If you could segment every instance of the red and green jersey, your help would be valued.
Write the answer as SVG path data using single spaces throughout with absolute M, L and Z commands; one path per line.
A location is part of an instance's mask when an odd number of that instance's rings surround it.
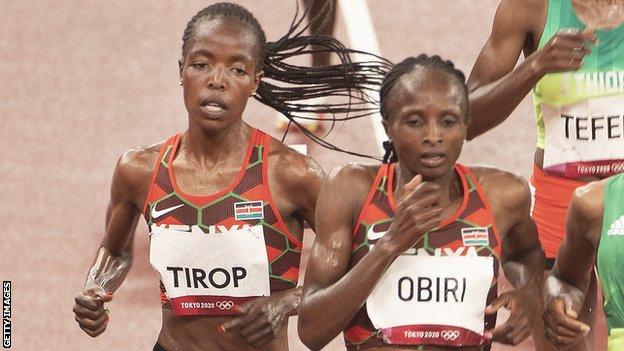
M 199 230 L 207 235 L 226 233 L 245 227 L 262 226 L 267 257 L 270 287 L 271 293 L 291 289 L 297 286 L 302 243 L 288 231 L 270 192 L 267 172 L 270 137 L 260 131 L 253 129 L 246 155 L 240 172 L 235 180 L 225 189 L 215 194 L 204 196 L 198 196 L 185 193 L 178 187 L 172 165 L 180 142 L 181 135 L 177 134 L 171 137 L 162 145 L 143 210 L 143 214 L 151 232 L 157 227 L 180 228 L 195 232 Z M 161 302 L 166 309 L 171 307 L 167 293 L 161 281 Z
M 463 190 L 463 201 L 455 214 L 443 220 L 440 225 L 422 236 L 412 249 L 416 256 L 427 256 L 427 262 L 450 256 L 466 256 L 491 257 L 491 267 L 487 262 L 492 278 L 485 280 L 485 286 L 481 286 L 483 293 L 482 309 L 497 297 L 497 281 L 501 250 L 499 236 L 494 223 L 494 217 L 484 193 L 470 169 L 458 164 L 453 168 L 461 182 Z M 393 181 L 396 164 L 384 164 L 380 168 L 355 225 L 353 232 L 352 251 L 350 267 L 354 267 L 369 251 L 379 238 L 383 236 L 390 226 L 397 207 L 393 194 Z M 350 351 L 375 346 L 380 346 L 394 343 L 385 331 L 376 328 L 371 320 L 371 306 L 366 307 L 372 301 L 370 296 L 368 302 L 360 310 L 344 331 L 345 343 Z M 435 345 L 453 346 L 456 338 L 463 338 L 457 328 L 434 328 L 430 331 L 422 332 L 422 337 L 435 337 Z M 480 328 L 489 329 L 495 327 L 496 315 L 483 316 L 482 323 L 477 319 Z M 486 350 L 490 347 L 486 342 L 476 341 L 477 345 L 456 348 L 464 350 Z M 421 350 L 427 350 L 436 346 L 424 343 L 416 345 L 412 344 L 406 347 Z M 406 283 L 402 277 L 398 285 Z M 472 332 L 473 341 L 476 334 Z M 414 334 L 419 336 L 421 331 Z

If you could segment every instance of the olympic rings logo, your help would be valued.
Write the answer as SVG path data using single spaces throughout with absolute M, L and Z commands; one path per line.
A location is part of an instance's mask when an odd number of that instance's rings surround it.
M 226 300 L 228 301 L 218 301 L 214 304 L 220 309 L 223 310 L 227 310 L 231 309 L 234 305 L 234 302 L 230 300 Z
M 441 333 L 442 338 L 445 340 L 449 341 L 453 341 L 457 339 L 460 335 L 460 332 L 456 330 L 443 330 Z

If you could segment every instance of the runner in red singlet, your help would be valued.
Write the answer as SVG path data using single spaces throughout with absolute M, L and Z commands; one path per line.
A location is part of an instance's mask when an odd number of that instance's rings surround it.
M 249 97 L 253 95 L 259 100 L 288 114 L 295 101 L 304 101 L 312 94 L 348 94 L 361 88 L 361 72 L 351 63 L 343 60 L 341 64 L 321 70 L 295 66 L 284 66 L 283 60 L 298 53 L 312 42 L 328 50 L 342 50 L 333 38 L 303 37 L 293 29 L 277 43 L 267 43 L 263 31 L 254 16 L 239 5 L 220 3 L 205 8 L 192 18 L 184 32 L 180 76 L 189 123 L 187 130 L 153 146 L 131 149 L 122 155 L 115 169 L 106 221 L 106 232 L 94 264 L 88 274 L 84 289 L 75 299 L 74 313 L 80 328 L 94 338 L 106 329 L 108 320 L 104 305 L 123 281 L 131 265 L 133 236 L 141 212 L 150 228 L 150 262 L 160 278 L 162 305 L 162 329 L 153 350 L 244 350 L 259 347 L 270 350 L 286 350 L 288 346 L 285 326 L 289 316 L 297 313 L 301 291 L 297 285 L 304 220 L 314 228 L 314 208 L 323 173 L 313 160 L 296 152 L 243 122 L 242 115 Z M 337 76 L 349 82 L 348 87 L 331 88 Z M 331 112 L 332 106 L 306 106 L 313 111 Z M 295 81 L 301 74 L 309 78 L 300 84 Z M 278 86 L 276 82 L 291 83 L 286 87 Z M 264 81 L 264 77 L 272 79 L 271 85 Z
M 466 135 L 468 108 L 468 96 L 463 74 L 448 61 L 423 55 L 400 62 L 387 74 L 381 89 L 381 112 L 388 137 L 386 163 L 380 166 L 350 165 L 334 171 L 321 188 L 316 211 L 317 236 L 306 273 L 304 293 L 299 318 L 299 335 L 311 349 L 320 349 L 343 330 L 347 349 L 488 350 L 493 340 L 516 345 L 529 335 L 540 306 L 543 258 L 534 223 L 529 215 L 530 195 L 528 185 L 523 179 L 496 169 L 464 166 L 456 163 Z M 516 289 L 497 296 L 497 278 L 500 265 Z M 510 309 L 510 317 L 503 325 L 496 326 L 496 312 L 502 307 Z

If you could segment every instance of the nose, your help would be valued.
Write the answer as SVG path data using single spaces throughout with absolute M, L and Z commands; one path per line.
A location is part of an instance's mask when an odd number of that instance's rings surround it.
M 225 89 L 225 73 L 223 68 L 217 66 L 210 71 L 208 78 L 208 86 L 210 89 L 223 90 Z
M 438 125 L 437 123 L 428 123 L 425 132 L 424 140 L 422 141 L 426 144 L 429 144 L 434 145 L 442 142 L 442 137 L 441 130 Z

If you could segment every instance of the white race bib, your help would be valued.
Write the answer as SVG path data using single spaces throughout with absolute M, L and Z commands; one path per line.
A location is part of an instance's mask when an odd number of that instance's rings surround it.
M 374 326 L 381 331 L 385 341 L 392 344 L 414 345 L 419 344 L 456 346 L 477 345 L 483 343 L 484 314 L 487 298 L 493 280 L 493 258 L 477 256 L 473 257 L 462 256 L 452 257 L 442 256 L 400 255 L 382 277 L 369 297 L 366 304 L 368 314 Z
M 265 245 L 263 229 L 261 225 L 214 234 L 207 234 L 195 225 L 191 230 L 181 231 L 180 228 L 191 228 L 187 226 L 163 225 L 154 225 L 150 238 L 150 263 L 157 272 L 166 289 L 167 296 L 171 301 L 174 312 L 178 315 L 233 314 L 237 312 L 234 307 L 256 297 L 270 295 L 269 266 Z
M 546 171 L 570 178 L 578 178 L 590 176 L 600 176 L 604 177 L 624 172 L 624 95 L 593 98 L 561 106 L 555 106 L 545 103 L 541 105 L 545 129 L 544 167 Z

